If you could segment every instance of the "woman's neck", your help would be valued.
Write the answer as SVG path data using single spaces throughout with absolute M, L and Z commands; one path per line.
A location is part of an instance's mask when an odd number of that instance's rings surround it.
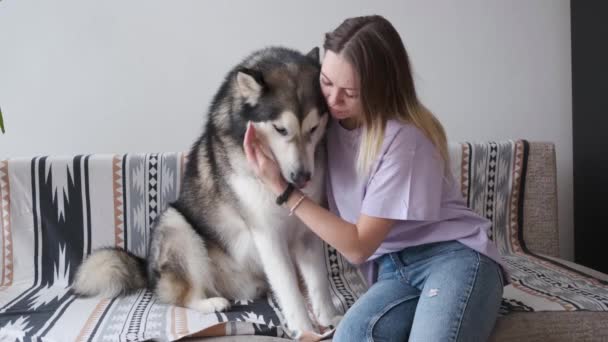
M 352 118 L 348 118 L 340 120 L 339 119 L 339 124 L 344 128 L 348 130 L 353 130 L 361 126 L 361 121 L 356 118 L 350 117 Z

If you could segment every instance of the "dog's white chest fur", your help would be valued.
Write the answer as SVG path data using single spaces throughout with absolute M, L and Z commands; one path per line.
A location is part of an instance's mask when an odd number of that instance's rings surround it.
M 289 235 L 299 221 L 295 216 L 289 216 L 289 211 L 284 207 L 276 204 L 276 196 L 269 191 L 262 182 L 246 174 L 234 174 L 229 180 L 233 190 L 239 200 L 238 206 L 241 211 L 240 215 L 244 220 L 248 231 L 262 231 L 280 235 L 285 234 Z

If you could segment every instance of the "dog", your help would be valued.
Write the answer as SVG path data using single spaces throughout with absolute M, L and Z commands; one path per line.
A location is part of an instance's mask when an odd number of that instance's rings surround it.
M 259 139 L 265 142 L 274 156 L 284 178 L 299 188 L 311 199 L 319 203 L 323 199 L 325 164 L 324 134 L 328 120 L 327 108 L 319 86 L 320 63 L 318 47 L 305 54 L 282 47 L 270 47 L 252 53 L 230 71 L 214 97 L 205 120 L 203 131 L 190 150 L 179 198 L 160 215 L 154 226 L 146 259 L 140 258 L 125 250 L 104 247 L 95 251 L 79 266 L 72 289 L 77 295 L 115 297 L 146 287 L 151 288 L 161 301 L 207 313 L 229 309 L 230 300 L 254 300 L 272 290 L 280 305 L 289 329 L 297 331 L 314 331 L 312 322 L 308 315 L 306 301 L 299 289 L 297 266 L 304 281 L 316 320 L 323 326 L 333 325 L 339 314 L 332 303 L 322 241 L 285 208 L 275 204 L 276 198 L 255 175 L 245 156 L 243 142 L 248 123 L 253 123 Z

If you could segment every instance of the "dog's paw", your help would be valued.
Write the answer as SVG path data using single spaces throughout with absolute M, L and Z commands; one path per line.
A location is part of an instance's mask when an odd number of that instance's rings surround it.
M 306 331 L 315 332 L 317 331 L 315 330 L 314 330 L 313 326 L 309 320 L 299 320 L 294 318 L 290 319 L 288 317 L 287 322 L 287 327 L 291 332 L 292 338 L 296 339 L 297 341 L 297 336 Z
M 343 316 L 338 314 L 338 312 L 332 307 L 324 307 L 324 310 L 319 310 L 315 313 L 317 320 L 322 326 L 329 327 L 331 326 L 336 327 L 339 322 Z
M 219 312 L 227 310 L 230 306 L 230 302 L 226 298 L 220 297 L 214 297 L 212 298 L 202 299 L 194 301 L 189 307 L 200 312 L 205 313 Z
M 207 299 L 215 312 L 219 312 L 224 311 L 230 308 L 231 304 L 230 303 L 226 298 L 218 297 L 213 297 L 215 298 L 211 298 Z
M 342 320 L 344 316 L 342 315 L 335 315 L 331 320 L 331 322 L 330 326 L 334 328 L 337 327 L 341 320 Z
M 344 317 L 341 315 L 335 315 L 337 316 L 329 317 L 319 317 L 318 320 L 319 324 L 323 327 L 330 329 L 337 327 L 337 326 L 342 319 Z

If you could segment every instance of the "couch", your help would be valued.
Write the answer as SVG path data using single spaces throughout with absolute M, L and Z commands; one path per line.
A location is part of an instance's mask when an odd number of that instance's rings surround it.
M 178 195 L 186 155 L 182 153 L 51 156 L 0 160 L 0 317 L 0 341 L 139 341 L 148 340 L 169 341 L 185 338 L 195 341 L 278 341 L 290 337 L 290 332 L 283 328 L 280 307 L 271 294 L 253 302 L 236 300 L 228 312 L 203 315 L 191 310 L 159 303 L 150 291 L 144 289 L 128 296 L 116 298 L 76 298 L 69 289 L 75 270 L 84 257 L 97 247 L 109 245 L 123 247 L 141 256 L 147 254 L 147 242 L 156 217 Z M 511 140 L 495 142 L 470 142 L 449 144 L 452 172 L 459 181 L 468 206 L 493 222 L 491 237 L 498 247 L 509 270 L 512 283 L 505 288 L 500 314 L 491 341 L 608 341 L 608 276 L 559 258 L 555 146 L 551 143 Z M 344 311 L 367 289 L 359 272 L 330 246 L 325 246 L 326 263 L 334 304 Z

